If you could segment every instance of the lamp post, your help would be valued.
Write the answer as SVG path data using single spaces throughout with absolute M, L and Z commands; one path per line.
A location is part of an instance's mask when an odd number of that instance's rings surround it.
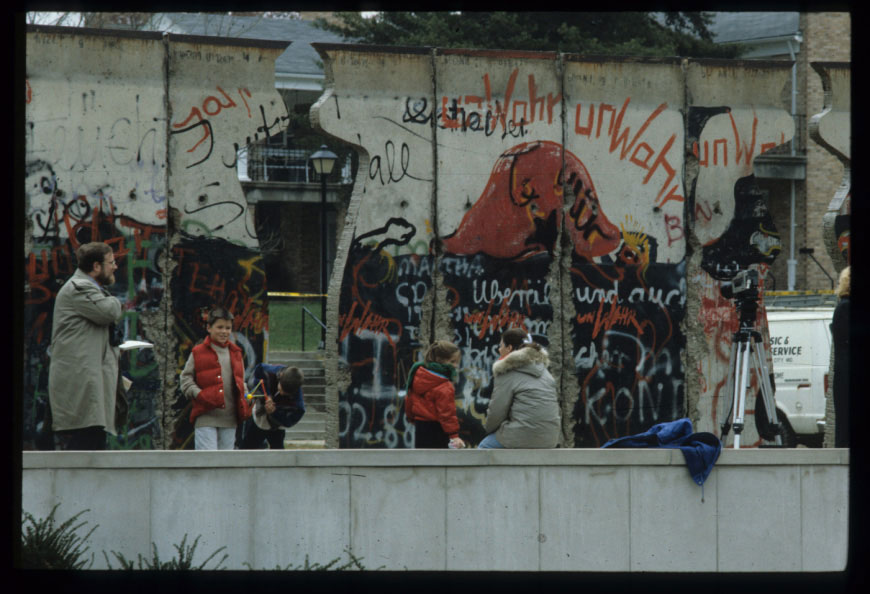
M 321 178 L 321 207 L 320 212 L 321 234 L 320 240 L 321 246 L 321 281 L 320 285 L 321 299 L 321 315 L 322 329 L 321 348 L 325 348 L 326 328 L 326 311 L 327 275 L 327 225 L 326 202 L 326 178 L 331 172 L 337 159 L 336 155 L 329 150 L 326 145 L 322 145 L 311 157 L 316 174 Z

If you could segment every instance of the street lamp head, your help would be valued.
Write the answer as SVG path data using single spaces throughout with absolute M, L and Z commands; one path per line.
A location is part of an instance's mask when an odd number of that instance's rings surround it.
M 328 149 L 326 145 L 322 145 L 318 151 L 311 155 L 310 159 L 312 160 L 316 174 L 325 176 L 330 174 L 338 157 Z

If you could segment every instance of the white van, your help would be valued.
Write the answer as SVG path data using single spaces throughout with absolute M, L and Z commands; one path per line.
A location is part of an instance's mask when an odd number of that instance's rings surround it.
M 820 448 L 825 426 L 826 396 L 832 339 L 830 329 L 833 312 L 833 307 L 795 308 L 768 306 L 766 310 L 769 327 L 770 344 L 775 382 L 775 397 L 778 418 L 784 425 L 783 445 L 793 448 L 797 441 Z

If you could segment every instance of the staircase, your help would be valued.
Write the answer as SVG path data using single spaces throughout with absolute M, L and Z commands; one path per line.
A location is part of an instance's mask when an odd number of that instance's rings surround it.
M 267 363 L 274 364 L 299 367 L 304 377 L 303 388 L 303 395 L 306 411 L 301 420 L 294 426 L 286 431 L 285 438 L 285 449 L 313 449 L 325 447 L 326 406 L 325 401 L 325 374 L 322 351 L 275 351 L 269 350 Z

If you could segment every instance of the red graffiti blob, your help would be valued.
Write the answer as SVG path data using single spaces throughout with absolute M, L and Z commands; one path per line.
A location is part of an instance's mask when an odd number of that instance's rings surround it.
M 580 160 L 557 143 L 546 141 L 519 144 L 503 153 L 496 162 L 483 193 L 463 218 L 456 232 L 444 239 L 444 246 L 448 252 L 459 255 L 485 254 L 501 259 L 522 259 L 546 251 L 552 253 L 562 219 L 562 208 L 565 202 L 563 188 L 567 185 L 575 195 L 568 219 L 570 236 L 578 255 L 589 258 L 605 254 L 616 249 L 620 240 L 619 230 L 602 214 L 590 176 Z
M 619 229 L 607 219 L 601 208 L 591 177 L 582 162 L 572 153 L 565 151 L 565 180 L 575 199 L 567 217 L 566 226 L 576 254 L 589 260 L 610 253 L 620 245 L 621 237 Z
M 498 158 L 482 194 L 464 217 L 455 233 L 444 240 L 446 251 L 459 255 L 471 255 L 482 252 L 496 258 L 513 259 L 526 257 L 553 248 L 558 227 L 561 223 L 562 187 L 560 182 L 561 148 L 558 144 L 547 142 L 523 143 L 508 150 Z

